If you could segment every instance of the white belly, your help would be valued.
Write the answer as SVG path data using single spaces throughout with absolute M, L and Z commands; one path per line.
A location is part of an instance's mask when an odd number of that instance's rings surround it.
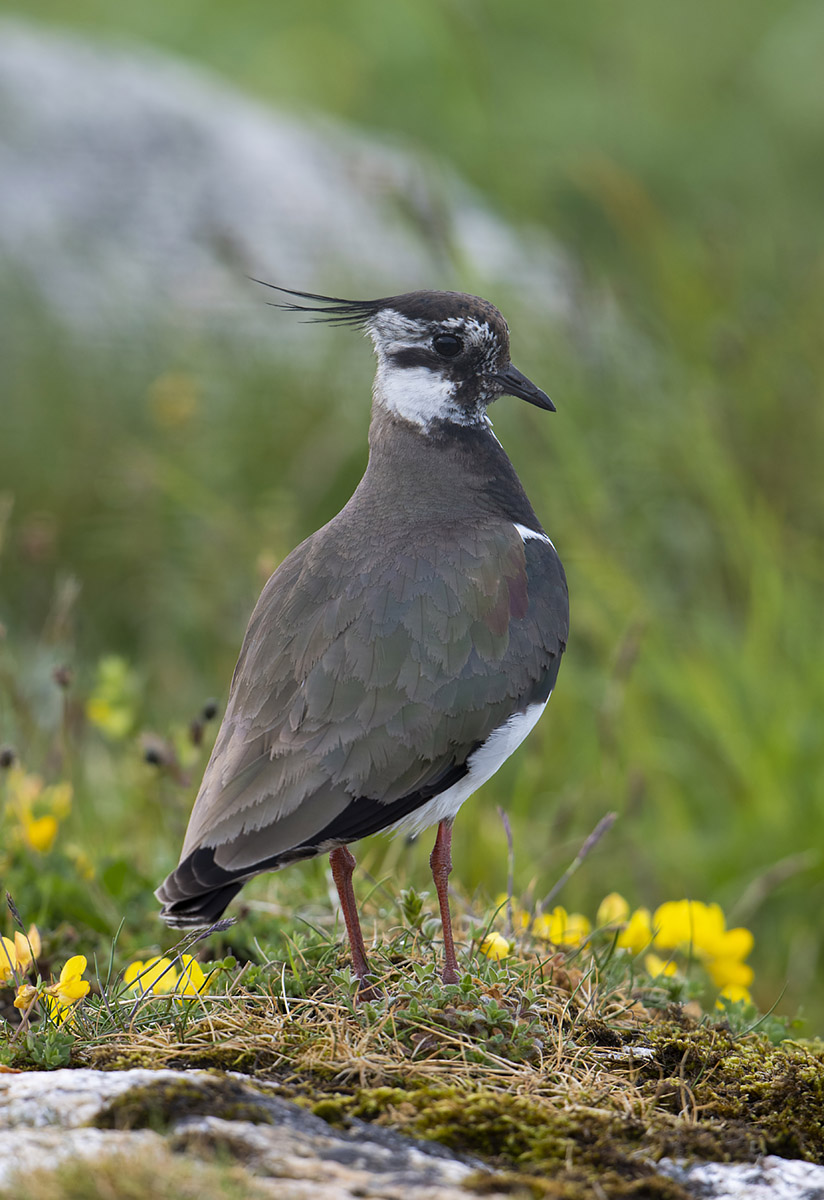
M 414 836 L 426 828 L 443 820 L 454 818 L 461 806 L 474 792 L 494 775 L 507 759 L 519 746 L 536 724 L 548 702 L 548 699 L 528 706 L 525 712 L 515 714 L 493 732 L 467 759 L 468 773 L 451 787 L 437 795 L 390 827 L 392 832 Z

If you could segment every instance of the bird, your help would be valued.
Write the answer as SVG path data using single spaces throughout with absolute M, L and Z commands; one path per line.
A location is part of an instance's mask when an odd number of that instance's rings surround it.
M 437 825 L 430 865 L 442 922 L 444 984 L 461 980 L 448 900 L 453 822 L 462 804 L 495 773 L 535 726 L 555 685 L 569 629 L 568 590 L 563 566 L 489 420 L 487 407 L 503 395 L 521 398 L 541 410 L 556 411 L 551 399 L 511 363 L 508 325 L 497 308 L 485 299 L 459 292 L 424 290 L 372 300 L 349 300 L 265 284 L 279 293 L 274 308 L 310 315 L 303 320 L 360 328 L 373 342 L 376 360 L 366 473 L 341 511 L 284 558 L 264 587 L 245 633 L 220 730 L 195 800 L 178 865 L 156 891 L 164 921 L 176 928 L 204 928 L 219 920 L 229 903 L 250 878 L 326 852 L 340 900 L 359 996 L 373 987 L 352 881 L 356 861 L 348 845 L 382 830 L 413 835 Z

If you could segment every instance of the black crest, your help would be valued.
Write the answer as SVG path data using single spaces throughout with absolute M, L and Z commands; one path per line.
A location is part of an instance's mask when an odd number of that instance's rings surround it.
M 255 282 L 289 296 L 314 303 L 308 304 L 297 303 L 293 301 L 269 302 L 271 306 L 288 311 L 315 314 L 309 318 L 309 323 L 325 323 L 361 327 L 387 304 L 385 299 L 371 300 L 351 300 L 292 290 L 257 279 L 252 279 Z
M 307 303 L 298 303 L 294 301 L 268 302 L 281 310 L 313 314 L 309 322 L 321 322 L 362 328 L 383 309 L 391 309 L 412 320 L 435 326 L 441 321 L 459 319 L 471 319 L 485 321 L 499 338 L 508 344 L 508 330 L 502 315 L 492 304 L 478 297 L 453 291 L 423 290 L 370 300 L 351 300 L 292 290 L 260 280 L 252 279 L 257 283 Z

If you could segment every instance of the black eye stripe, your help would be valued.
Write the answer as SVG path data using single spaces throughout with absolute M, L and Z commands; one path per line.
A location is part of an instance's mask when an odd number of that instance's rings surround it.
M 432 369 L 433 365 L 432 351 L 428 348 L 423 346 L 409 346 L 390 353 L 387 357 L 393 365 L 404 368 L 424 367 Z
M 441 356 L 447 358 L 452 358 L 460 354 L 463 349 L 463 341 L 458 337 L 449 333 L 440 333 L 433 336 L 432 345 L 435 351 Z

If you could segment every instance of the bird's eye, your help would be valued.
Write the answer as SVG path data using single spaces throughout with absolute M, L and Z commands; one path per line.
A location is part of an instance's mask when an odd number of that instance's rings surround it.
M 463 343 L 461 339 L 451 334 L 438 334 L 434 336 L 432 344 L 435 351 L 442 357 L 451 358 L 457 356 L 463 350 Z

